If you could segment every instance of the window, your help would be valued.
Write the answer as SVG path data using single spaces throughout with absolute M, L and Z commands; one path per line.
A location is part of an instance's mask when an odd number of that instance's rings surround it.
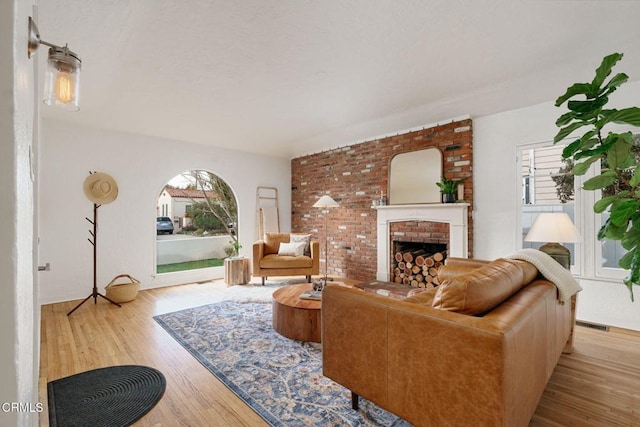
M 156 252 L 156 273 L 165 273 L 222 266 L 225 257 L 237 254 L 240 247 L 237 235 L 237 200 L 230 186 L 221 178 L 209 171 L 197 170 L 189 170 L 171 179 L 163 188 L 158 197 L 156 211 L 162 213 L 161 217 L 172 217 L 166 228 L 158 228 L 155 238 Z
M 620 241 L 602 240 L 599 247 L 601 263 L 600 264 L 600 273 L 605 273 L 607 269 L 619 269 L 619 261 L 626 252 L 622 247 Z M 598 224 L 598 229 L 605 223 L 609 216 L 608 211 L 600 215 L 600 220 Z
M 583 176 L 574 176 L 571 171 L 573 167 L 572 160 L 563 160 L 561 155 L 564 145 L 548 143 L 525 145 L 518 147 L 518 168 L 521 178 L 521 230 L 520 241 L 521 247 L 540 247 L 543 243 L 523 241 L 537 214 L 541 212 L 566 212 L 574 222 L 582 237 L 582 244 L 571 244 L 563 243 L 572 253 L 572 273 L 582 276 L 619 281 L 629 273 L 618 266 L 618 261 L 626 253 L 619 241 L 597 240 L 597 233 L 608 217 L 607 213 L 600 215 L 594 213 L 593 208 L 594 203 L 609 192 L 618 190 L 610 188 L 599 191 L 582 191 L 581 187 L 584 181 L 599 174 L 603 165 L 597 164 Z M 640 146 L 640 136 L 636 140 Z
M 533 146 L 524 146 L 520 148 L 518 157 L 522 180 L 521 219 L 521 229 L 520 242 L 523 248 L 538 248 L 547 242 L 525 242 L 524 239 L 538 214 L 544 212 L 566 212 L 574 223 L 578 226 L 574 201 L 575 185 L 570 164 L 564 161 L 561 156 L 563 146 L 557 145 L 541 144 Z M 580 256 L 577 245 L 569 243 L 563 243 L 572 253 L 572 270 L 578 270 Z

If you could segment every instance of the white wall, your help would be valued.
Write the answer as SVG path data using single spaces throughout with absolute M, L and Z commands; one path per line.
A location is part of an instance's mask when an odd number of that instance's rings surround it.
M 225 248 L 232 239 L 230 235 L 223 235 L 221 236 L 198 237 L 194 238 L 188 237 L 180 239 L 158 240 L 156 243 L 156 252 L 158 265 L 195 261 L 210 259 L 223 259 L 227 256 L 225 252 Z
M 0 7 L 0 101 L 0 248 L 0 276 L 2 280 L 2 296 L 0 300 L 0 340 L 3 344 L 0 349 L 0 403 L 18 403 L 36 408 L 38 396 L 39 346 L 39 311 L 34 263 L 34 217 L 35 185 L 32 177 L 37 177 L 37 140 L 34 136 L 34 73 L 35 61 L 27 58 L 27 28 L 28 16 L 32 14 L 33 3 L 1 0 Z M 38 413 L 26 411 L 4 411 L 0 412 L 0 425 L 33 426 L 38 425 Z
M 474 195 L 475 199 L 474 224 L 474 257 L 488 259 L 504 256 L 518 249 L 519 179 L 516 163 L 516 150 L 518 145 L 551 141 L 557 132 L 555 121 L 564 110 L 553 105 L 553 101 L 543 104 L 474 119 Z M 636 303 L 631 303 L 628 290 L 619 282 L 598 280 L 593 275 L 580 277 L 580 282 L 584 290 L 579 294 L 578 319 L 631 329 L 640 330 L 640 287 L 635 287 Z M 613 105 L 621 108 L 638 105 L 640 98 L 640 81 L 624 85 L 612 98 Z M 594 266 L 585 266 L 587 270 Z
M 114 177 L 119 187 L 119 196 L 113 203 L 98 208 L 98 286 L 101 290 L 117 274 L 127 273 L 141 280 L 141 289 L 205 280 L 223 276 L 223 267 L 162 275 L 155 275 L 156 204 L 158 196 L 163 187 L 171 178 L 189 169 L 204 169 L 212 171 L 226 181 L 237 195 L 239 216 L 239 237 L 242 245 L 241 254 L 250 256 L 251 246 L 256 237 L 255 210 L 257 186 L 273 186 L 278 188 L 280 196 L 281 228 L 286 231 L 291 227 L 290 161 L 286 159 L 262 156 L 182 142 L 67 125 L 61 121 L 45 120 L 42 126 L 41 157 L 42 181 L 40 193 L 40 255 L 42 263 L 51 263 L 51 271 L 41 276 L 40 289 L 41 302 L 45 303 L 84 298 L 92 292 L 92 247 L 87 240 L 90 225 L 84 218 L 92 216 L 93 205 L 84 195 L 82 187 L 89 171 L 105 172 Z
M 162 192 L 158 198 L 156 216 L 165 216 L 169 217 L 173 220 L 174 215 L 172 207 L 173 203 L 172 202 L 172 198 L 166 191 L 162 191 Z M 166 210 L 167 211 L 163 212 L 163 206 L 166 206 Z M 176 226 L 177 224 L 173 225 Z

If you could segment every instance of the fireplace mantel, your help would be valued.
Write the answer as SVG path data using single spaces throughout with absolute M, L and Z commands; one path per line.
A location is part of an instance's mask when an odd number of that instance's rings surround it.
M 396 205 L 377 206 L 377 271 L 376 276 L 377 280 L 388 281 L 390 273 L 390 223 L 402 221 L 427 221 L 448 223 L 450 228 L 448 247 L 448 257 L 468 258 L 468 203 L 448 203 L 446 204 L 430 204 Z

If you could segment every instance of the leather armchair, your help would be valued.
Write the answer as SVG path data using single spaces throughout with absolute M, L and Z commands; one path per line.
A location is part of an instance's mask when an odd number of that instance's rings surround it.
M 253 245 L 253 275 L 261 277 L 263 286 L 267 277 L 272 276 L 291 276 L 302 275 L 306 276 L 307 281 L 311 283 L 311 276 L 319 274 L 319 266 L 320 250 L 318 241 L 309 240 L 309 250 L 307 254 L 297 256 L 287 255 L 279 255 L 280 247 L 281 243 L 290 243 L 292 234 L 288 233 L 266 233 L 264 239 L 256 241 Z

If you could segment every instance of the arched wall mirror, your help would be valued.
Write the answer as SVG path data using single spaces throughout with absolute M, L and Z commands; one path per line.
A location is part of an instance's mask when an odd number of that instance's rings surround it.
M 440 191 L 436 183 L 442 178 L 442 152 L 436 148 L 427 149 L 398 154 L 392 158 L 390 165 L 389 188 L 389 204 L 402 204 L 441 203 Z

